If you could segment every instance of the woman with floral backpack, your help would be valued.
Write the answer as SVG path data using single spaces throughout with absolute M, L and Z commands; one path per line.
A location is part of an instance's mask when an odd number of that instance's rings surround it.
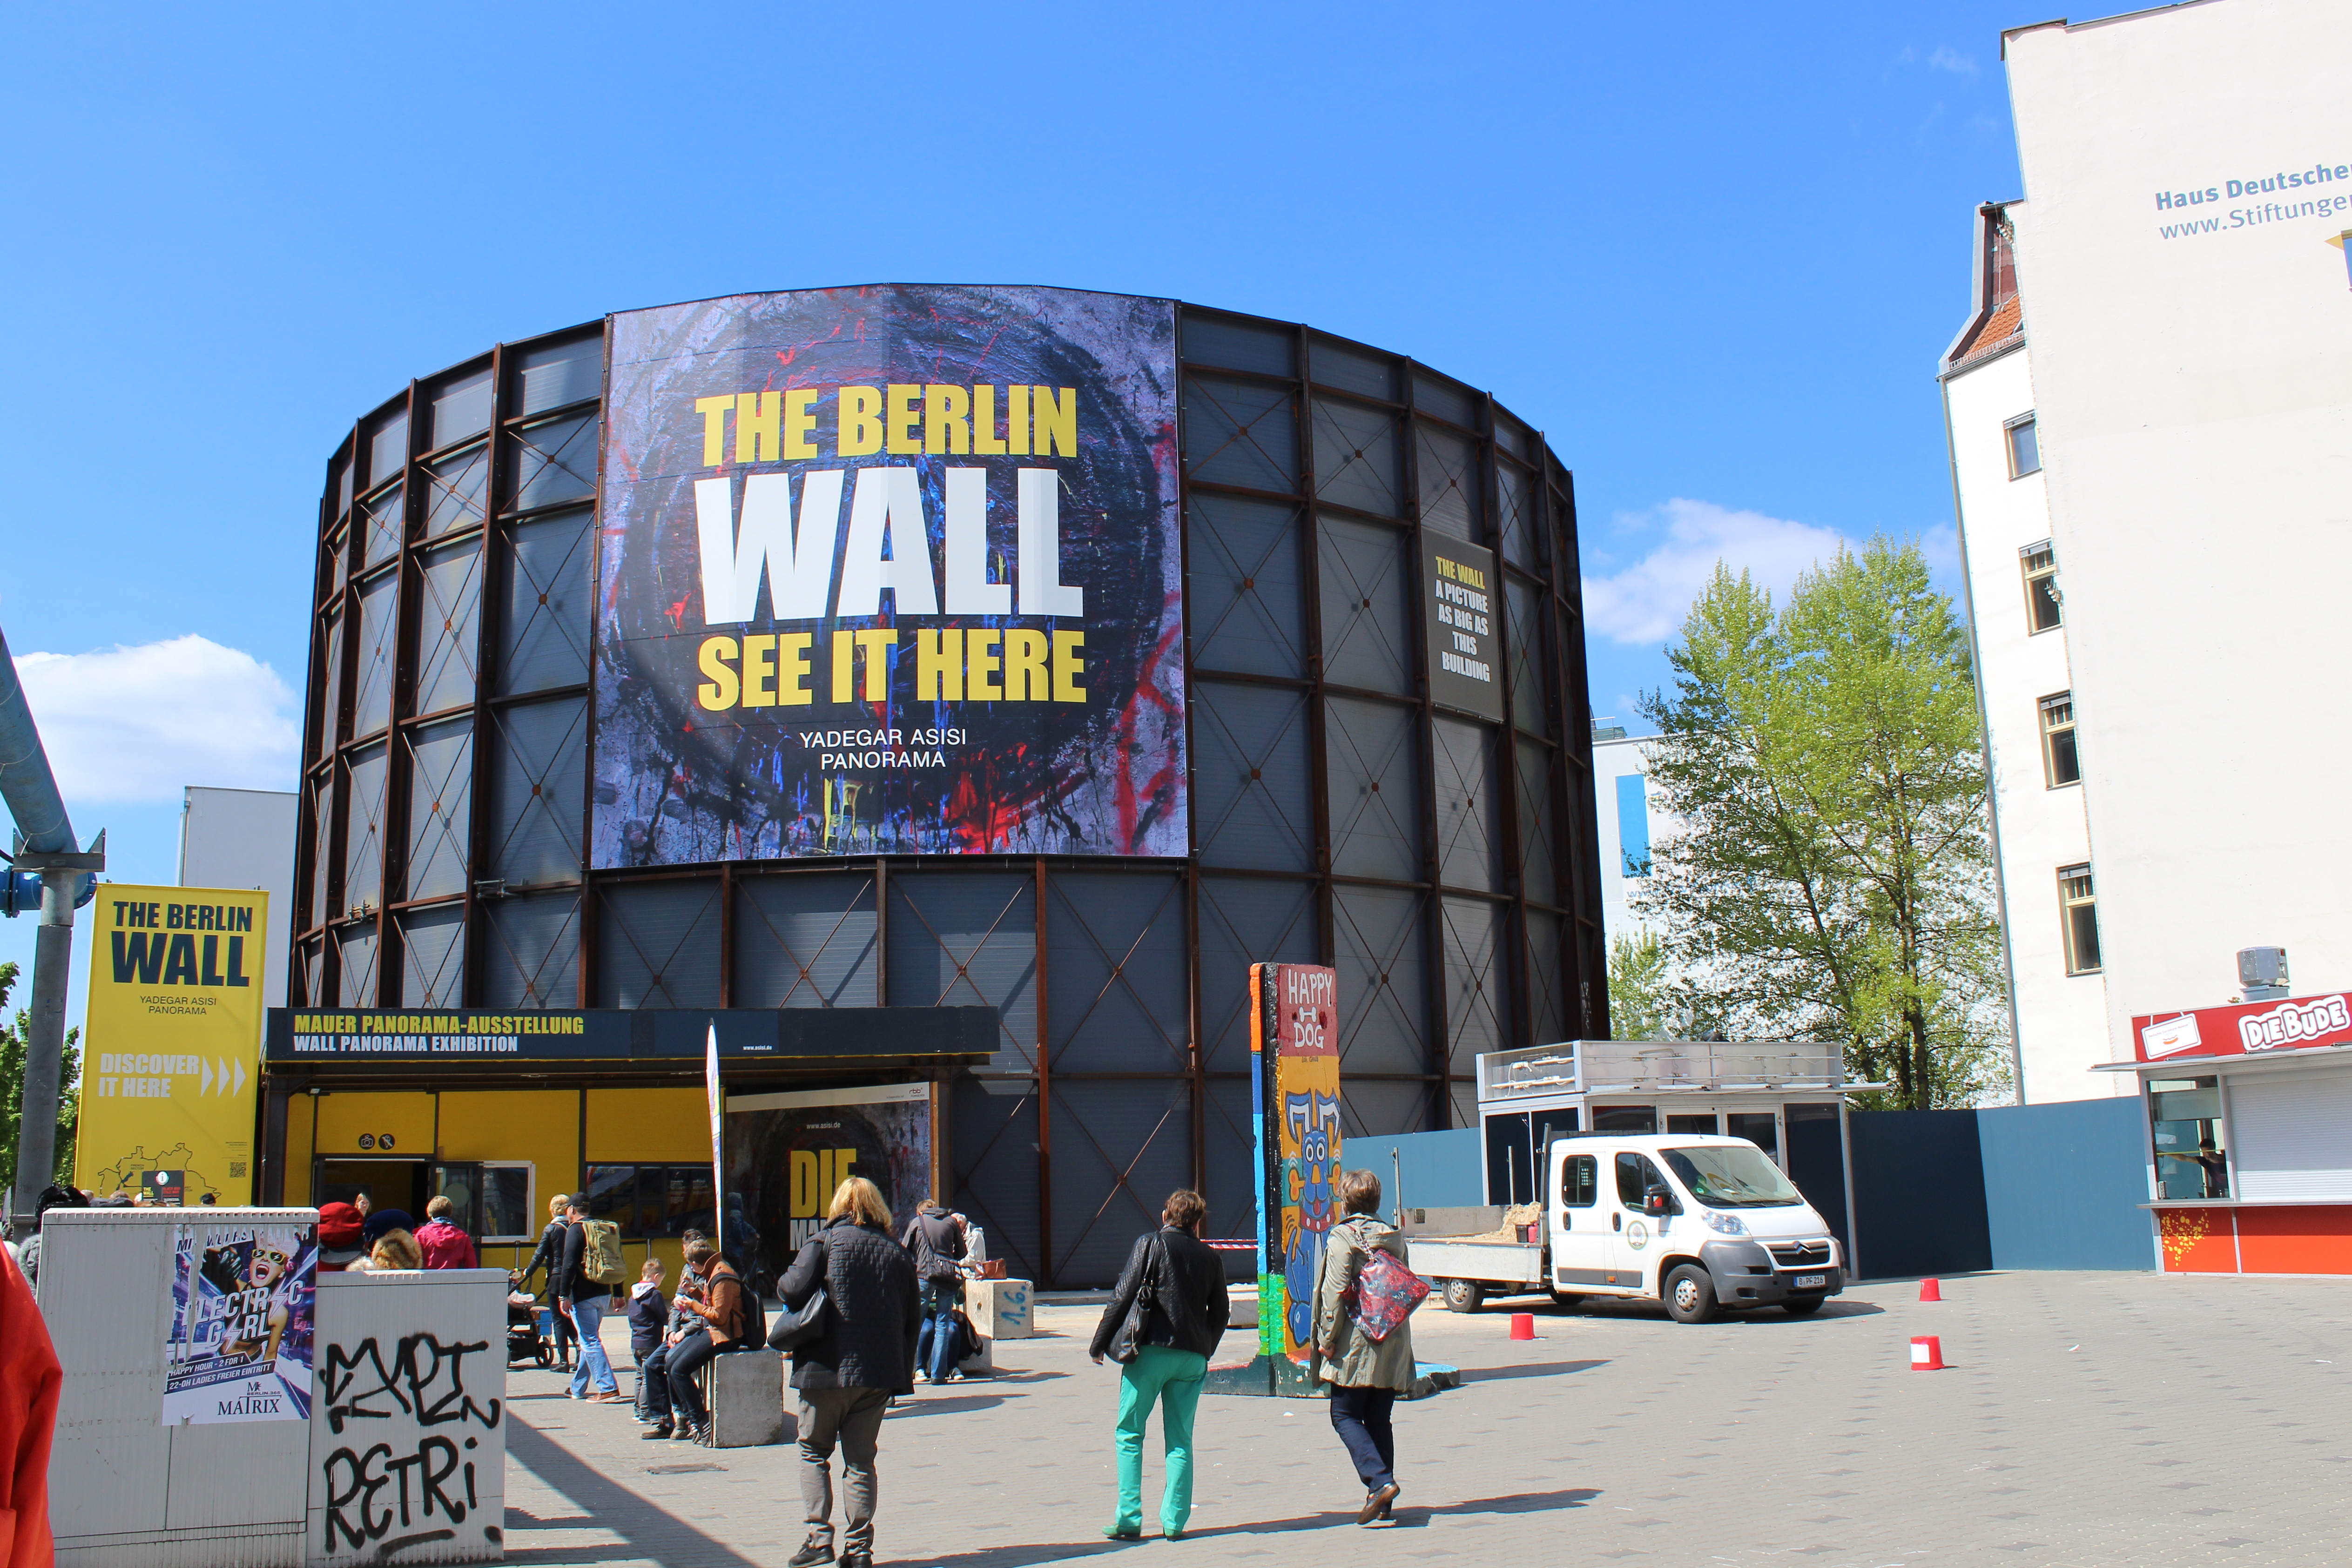
M 1415 1375 L 1409 1312 L 1428 1290 L 1406 1267 L 1406 1246 L 1397 1229 L 1378 1218 L 1381 1184 L 1370 1170 L 1347 1171 L 1335 1186 L 1345 1218 L 1328 1231 L 1316 1292 L 1314 1346 L 1317 1375 L 1331 1385 L 1330 1417 L 1367 1490 L 1357 1517 L 1360 1525 L 1386 1525 L 1401 1489 L 1395 1478 L 1391 1410 L 1398 1394 L 1409 1392 Z

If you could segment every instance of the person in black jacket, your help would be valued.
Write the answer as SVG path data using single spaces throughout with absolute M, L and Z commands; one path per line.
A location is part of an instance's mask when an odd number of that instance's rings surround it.
M 797 1392 L 798 1437 L 808 1538 L 789 1561 L 789 1568 L 835 1562 L 830 1458 L 837 1440 L 842 1451 L 846 1522 L 840 1561 L 844 1568 L 871 1568 L 876 1487 L 875 1457 L 884 1413 L 893 1395 L 910 1394 L 920 1306 L 914 1262 L 891 1233 L 891 1215 L 873 1182 L 855 1176 L 842 1182 L 830 1203 L 827 1224 L 799 1250 L 779 1290 L 785 1308 L 798 1310 L 822 1287 L 829 1301 L 824 1332 L 794 1349 L 791 1385 Z
M 926 1198 L 902 1233 L 901 1241 L 915 1261 L 923 1299 L 917 1350 L 917 1373 L 936 1385 L 955 1376 L 956 1314 L 964 1305 L 964 1274 L 960 1263 L 968 1252 L 964 1217 Z
M 530 1291 L 531 1277 L 544 1268 L 547 1282 L 546 1301 L 551 1310 L 555 1303 L 555 1287 L 562 1266 L 565 1243 L 569 1228 L 564 1218 L 569 1197 L 559 1193 L 551 1198 L 549 1209 L 550 1218 L 533 1255 L 520 1274 L 520 1288 Z M 572 1321 L 560 1311 L 551 1311 L 555 1357 L 554 1369 L 568 1374 L 572 1370 L 572 1347 L 575 1338 Z
M 1192 1504 L 1192 1431 L 1208 1362 L 1228 1323 L 1230 1304 L 1223 1261 L 1198 1239 L 1206 1205 L 1198 1193 L 1181 1189 L 1171 1194 L 1163 1207 L 1163 1229 L 1138 1238 L 1092 1341 L 1090 1354 L 1095 1363 L 1132 1351 L 1123 1371 L 1115 1442 L 1119 1490 L 1118 1514 L 1103 1533 L 1115 1541 L 1141 1538 L 1141 1455 L 1145 1427 L 1155 1402 L 1160 1406 L 1167 1469 L 1160 1519 L 1167 1540 L 1181 1539 Z

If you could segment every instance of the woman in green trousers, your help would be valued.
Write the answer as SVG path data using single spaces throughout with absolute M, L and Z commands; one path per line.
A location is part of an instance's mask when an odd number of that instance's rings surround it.
M 1208 1361 L 1227 1324 L 1230 1309 L 1223 1261 L 1198 1239 L 1206 1207 L 1198 1194 L 1181 1189 L 1171 1194 L 1162 1209 L 1163 1228 L 1138 1239 L 1092 1341 L 1091 1358 L 1098 1364 L 1108 1356 L 1123 1363 L 1120 1405 L 1116 1431 L 1119 1494 L 1117 1516 L 1104 1532 L 1111 1540 L 1135 1540 L 1141 1536 L 1141 1454 L 1145 1427 L 1155 1403 L 1160 1408 L 1167 1471 L 1160 1511 L 1163 1535 L 1171 1540 L 1182 1537 L 1192 1503 L 1192 1430 Z

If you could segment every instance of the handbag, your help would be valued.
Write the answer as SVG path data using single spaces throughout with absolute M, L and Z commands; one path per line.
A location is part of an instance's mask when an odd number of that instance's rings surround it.
M 1431 1293 L 1429 1284 L 1390 1252 L 1377 1248 L 1369 1249 L 1355 1281 L 1342 1297 L 1342 1304 L 1358 1328 L 1375 1343 L 1382 1341 Z
M 805 1303 L 796 1309 L 786 1306 L 780 1310 L 766 1336 L 767 1347 L 781 1352 L 789 1352 L 821 1336 L 825 1330 L 829 1301 L 826 1290 L 819 1285 Z
M 1154 1299 L 1153 1281 L 1161 1249 L 1157 1235 L 1149 1241 L 1142 1278 L 1127 1313 L 1106 1352 L 1108 1359 L 1123 1365 L 1132 1363 L 1137 1357 L 1139 1345 L 1147 1330 Z

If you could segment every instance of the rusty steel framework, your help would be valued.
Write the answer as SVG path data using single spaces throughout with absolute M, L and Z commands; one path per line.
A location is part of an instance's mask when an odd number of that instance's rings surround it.
M 1278 959 L 1338 967 L 1349 1135 L 1475 1124 L 1475 1053 L 1609 1032 L 1571 476 L 1541 438 L 1494 401 L 1407 360 L 1286 323 L 1180 307 L 1191 850 L 1183 860 L 966 856 L 796 860 L 618 873 L 589 870 L 596 460 L 604 359 L 601 322 L 509 345 L 420 382 L 361 420 L 330 463 L 320 517 L 290 997 L 296 1005 L 680 1008 L 991 1002 L 1003 1014 L 1003 1050 L 952 1087 L 949 1141 L 961 1205 L 983 1220 L 998 1250 L 1041 1284 L 1103 1283 L 1169 1186 L 1191 1184 L 1210 1197 L 1213 1236 L 1252 1228 L 1246 966 Z M 1485 545 L 1501 560 L 1506 722 L 1495 726 L 1440 710 L 1429 698 L 1416 528 Z

